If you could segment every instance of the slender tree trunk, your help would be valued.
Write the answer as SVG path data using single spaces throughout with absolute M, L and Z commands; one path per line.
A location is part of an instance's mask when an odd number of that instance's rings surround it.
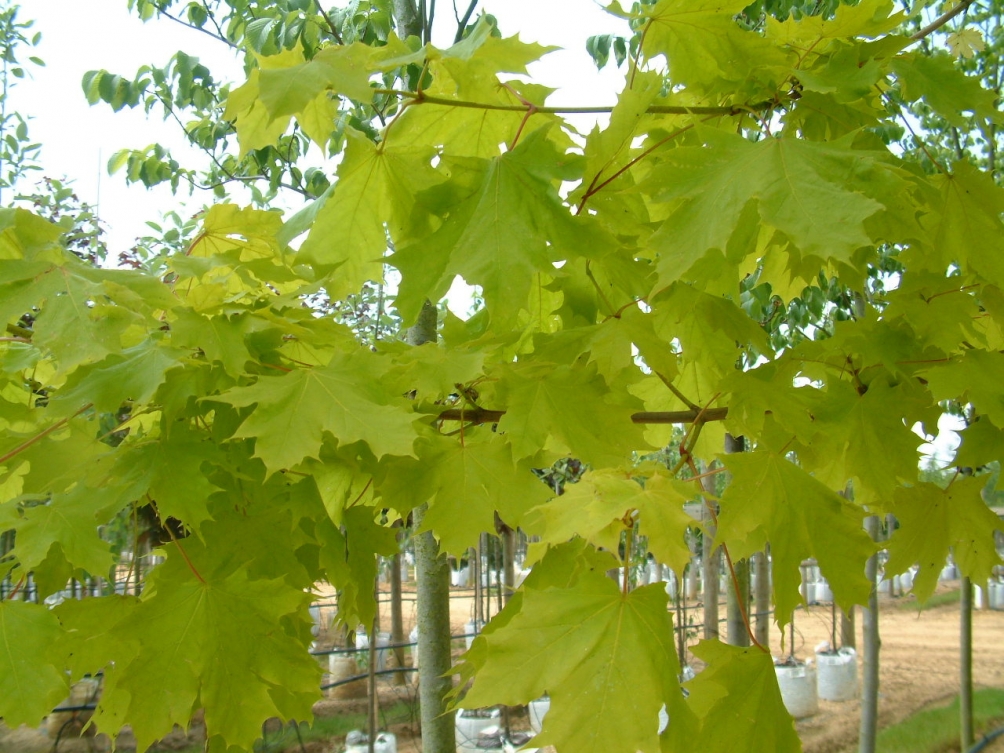
M 405 640 L 403 617 L 402 598 L 401 565 L 402 560 L 401 553 L 397 552 L 393 557 L 391 564 L 390 586 L 391 594 L 391 641 L 395 646 L 394 651 L 395 661 L 398 668 L 405 667 L 403 644 Z M 405 672 L 399 672 L 394 675 L 394 684 L 399 685 L 405 685 Z
M 727 590 L 726 588 L 727 642 L 732 645 L 745 646 L 750 646 L 749 636 L 743 616 L 749 602 L 749 563 L 743 559 L 732 562 L 735 577 L 734 581 L 731 573 L 726 574 Z M 743 452 L 745 448 L 745 441 L 743 437 L 734 437 L 730 434 L 726 434 L 724 445 L 725 452 L 730 454 Z
M 727 641 L 730 645 L 741 646 L 750 646 L 749 636 L 743 616 L 749 602 L 749 564 L 746 559 L 733 561 L 733 567 L 739 588 L 738 592 L 730 574 L 727 575 Z
M 871 591 L 867 608 L 862 609 L 863 649 L 863 688 L 861 704 L 861 718 L 859 740 L 859 753 L 875 753 L 876 747 L 878 693 L 879 689 L 879 661 L 880 643 L 878 619 L 878 598 L 877 591 L 878 553 L 869 558 L 866 565 L 866 575 L 871 583 Z M 872 515 L 865 519 L 865 527 L 872 539 L 878 541 L 880 534 L 880 522 L 877 516 Z
M 432 532 L 427 531 L 413 538 L 416 564 L 418 644 L 422 744 L 424 753 L 454 753 L 455 745 L 454 721 L 447 711 L 446 695 L 453 685 L 448 673 L 451 665 L 450 606 L 449 596 L 450 570 L 447 558 L 440 553 L 438 544 Z M 435 306 L 426 300 L 417 322 L 406 333 L 406 341 L 409 345 L 418 346 L 436 341 L 437 313 Z M 428 505 L 424 504 L 413 512 L 413 523 L 416 530 L 420 528 Z
M 763 646 L 769 646 L 770 609 L 771 587 L 770 564 L 767 550 L 753 554 L 753 559 L 756 575 L 755 598 L 756 621 L 755 628 L 755 634 L 757 641 Z
M 499 533 L 502 549 L 502 559 L 503 567 L 501 589 L 503 604 L 507 603 L 515 589 L 515 554 L 516 534 L 515 530 L 504 524 L 496 513 L 496 527 Z
M 715 527 L 709 512 L 706 508 L 703 513 L 704 523 L 704 533 L 702 543 L 702 571 L 704 589 L 703 598 L 704 605 L 703 616 L 704 627 L 703 634 L 705 639 L 719 639 L 719 578 L 721 563 L 721 552 L 714 544 Z M 711 492 L 711 477 L 702 480 L 706 490 Z M 709 500 L 708 504 L 715 504 Z
M 961 582 L 960 619 L 960 742 L 963 753 L 971 748 L 974 743 L 973 697 L 972 656 L 972 627 L 973 587 L 969 577 L 962 577 Z
M 855 607 L 851 606 L 851 611 L 846 613 L 841 610 L 840 616 L 841 622 L 840 631 L 841 629 L 840 645 L 843 647 L 856 648 L 855 615 Z
M 415 36 L 423 40 L 424 20 L 420 14 L 415 0 L 393 0 L 393 12 L 399 36 L 404 39 L 410 36 Z

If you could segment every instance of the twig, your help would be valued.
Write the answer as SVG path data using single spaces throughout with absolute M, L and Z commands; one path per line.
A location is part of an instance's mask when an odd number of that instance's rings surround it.
M 158 9 L 159 14 L 179 24 L 188 28 L 202 33 L 220 42 L 222 42 L 234 50 L 241 50 L 239 46 L 227 39 L 203 28 L 199 27 L 173 15 L 162 9 Z
M 454 40 L 454 44 L 459 43 L 462 39 L 468 23 L 478 3 L 478 0 L 471 0 L 469 5 L 462 18 L 458 18 L 458 28 Z
M 679 399 L 689 408 L 694 411 L 702 411 L 701 407 L 691 401 L 662 374 L 657 371 L 653 371 L 656 375 L 675 396 Z
M 166 530 L 173 543 L 174 543 L 193 574 L 205 586 L 206 582 L 194 565 L 179 541 L 175 536 L 170 527 L 162 522 L 161 524 L 163 529 Z M 158 511 L 158 518 L 160 517 Z
M 344 44 L 341 36 L 334 24 L 332 19 L 322 6 L 320 0 L 314 0 L 316 8 L 325 21 L 333 36 L 338 44 Z
M 974 0 L 964 0 L 959 5 L 943 14 L 934 21 L 911 36 L 910 40 L 914 42 L 919 41 L 923 39 L 946 24 L 951 19 L 967 10 Z

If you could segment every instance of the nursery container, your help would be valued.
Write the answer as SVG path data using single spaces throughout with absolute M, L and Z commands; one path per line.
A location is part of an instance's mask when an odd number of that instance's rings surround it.
M 1004 609 L 1004 583 L 991 580 L 988 584 L 988 602 L 990 608 L 999 610 Z
M 821 580 L 815 584 L 815 598 L 818 603 L 833 603 L 833 594 L 831 588 L 826 580 Z
M 464 635 L 466 648 L 470 649 L 474 639 L 481 631 L 483 625 L 479 624 L 472 620 L 464 624 Z
M 845 647 L 834 653 L 816 653 L 818 697 L 824 700 L 833 701 L 846 701 L 854 699 L 857 695 L 857 672 L 856 653 L 853 648 Z
M 342 654 L 328 654 L 330 682 L 335 683 L 360 674 L 357 662 L 354 657 Z M 360 679 L 353 682 L 336 685 L 328 690 L 330 697 L 344 699 L 364 697 L 367 695 L 366 679 Z
M 818 712 L 818 702 L 816 669 L 810 665 L 803 663 L 799 663 L 792 665 L 786 664 L 774 665 L 784 705 L 790 714 L 797 719 L 810 716 Z
M 368 742 L 368 736 L 363 732 L 358 730 L 354 730 L 346 736 L 346 746 L 345 753 L 368 753 L 369 749 Z M 386 732 L 382 732 L 377 734 L 374 740 L 374 753 L 397 753 L 396 738 L 394 734 Z
M 550 703 L 550 698 L 546 695 L 533 701 L 532 700 L 528 706 L 530 726 L 534 732 L 540 733 L 543 719 L 549 709 Z
M 498 727 L 501 717 L 499 708 L 489 708 L 485 709 L 463 709 L 457 712 L 455 721 L 457 753 L 478 750 L 477 746 L 479 734 L 490 727 Z
M 949 581 L 958 579 L 958 572 L 956 566 L 953 564 L 948 564 L 942 569 L 939 580 L 944 581 Z
M 816 584 L 813 582 L 803 583 L 799 589 L 807 604 L 815 603 L 816 599 Z

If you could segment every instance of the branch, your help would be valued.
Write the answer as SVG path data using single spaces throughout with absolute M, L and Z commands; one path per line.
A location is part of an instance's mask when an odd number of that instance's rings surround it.
M 747 105 L 704 106 L 652 105 L 645 110 L 646 114 L 668 114 L 691 115 L 731 116 L 772 109 L 780 103 L 776 100 L 770 100 Z M 432 104 L 455 107 L 499 111 L 524 112 L 528 109 L 527 105 L 521 104 L 510 105 L 459 100 L 429 95 L 423 92 L 415 92 L 392 89 L 373 89 L 375 94 L 394 95 L 414 100 L 415 104 Z M 535 106 L 536 112 L 542 114 L 597 114 L 610 113 L 614 110 L 614 106 L 567 107 Z
M 320 14 L 326 22 L 334 38 L 339 45 L 343 44 L 342 38 L 334 24 L 333 20 L 320 4 L 320 0 L 315 0 L 315 6 Z
M 462 18 L 458 18 L 458 28 L 455 35 L 454 44 L 459 43 L 462 39 L 468 23 L 478 3 L 478 0 L 471 0 L 469 5 Z
M 964 0 L 959 5 L 943 14 L 934 21 L 911 36 L 910 40 L 914 42 L 919 41 L 930 35 L 930 34 L 939 29 L 956 16 L 967 10 L 974 0 Z
M 631 417 L 632 422 L 636 424 L 679 424 L 692 423 L 699 419 L 702 422 L 724 420 L 729 412 L 727 407 L 696 410 L 673 411 L 657 412 L 642 412 L 634 413 Z M 448 409 L 438 414 L 438 419 L 445 421 L 463 421 L 478 424 L 493 423 L 497 422 L 505 415 L 506 411 L 500 410 L 462 408 L 464 409 Z
M 179 24 L 195 31 L 200 32 L 220 42 L 222 42 L 234 50 L 240 50 L 241 48 L 229 40 L 203 28 L 197 26 L 172 15 L 165 10 L 159 9 L 159 14 Z

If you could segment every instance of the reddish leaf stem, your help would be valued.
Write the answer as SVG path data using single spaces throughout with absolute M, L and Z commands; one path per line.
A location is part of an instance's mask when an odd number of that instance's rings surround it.
M 162 525 L 162 528 L 167 531 L 172 541 L 176 546 L 179 552 L 196 578 L 205 586 L 206 582 L 194 565 L 180 542 L 175 536 L 169 525 Z
M 22 575 L 12 592 L 8 595 L 7 600 L 11 600 L 15 597 L 22 587 L 26 581 L 26 575 Z

